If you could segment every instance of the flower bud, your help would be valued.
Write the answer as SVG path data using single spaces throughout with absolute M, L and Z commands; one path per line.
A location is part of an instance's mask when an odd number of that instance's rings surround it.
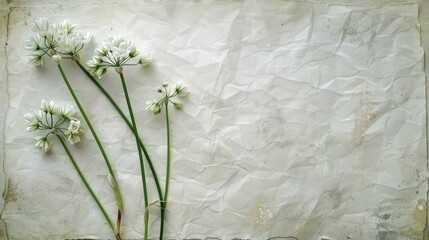
M 58 55 L 54 55 L 53 54 L 52 59 L 56 64 L 60 64 L 61 58 L 62 57 Z
M 182 104 L 177 102 L 173 102 L 174 107 L 177 109 L 181 109 L 183 105 Z
M 102 56 L 106 56 L 107 54 L 107 50 L 104 48 L 97 48 L 96 50 L 95 48 L 95 51 L 98 55 Z
M 129 56 L 131 58 L 133 58 L 137 56 L 138 54 L 137 50 L 134 48 L 130 51 Z
M 153 112 L 155 115 L 160 113 L 161 111 L 161 105 L 155 100 L 150 100 L 152 101 L 147 101 L 146 104 L 147 106 L 146 110 Z
M 50 148 L 50 144 L 47 138 L 45 137 L 37 136 L 39 137 L 36 137 L 37 142 L 35 146 L 40 147 L 41 147 L 45 154 L 46 153 L 48 152 Z
M 105 68 L 99 67 L 101 68 L 96 69 L 94 73 L 94 74 L 98 76 L 98 78 L 101 78 L 102 75 L 106 73 L 107 69 Z
M 150 64 L 151 62 L 151 61 L 150 57 L 146 56 L 141 56 L 138 63 L 141 65 L 145 66 Z
M 121 67 L 115 67 L 115 71 L 119 74 L 121 74 L 123 72 L 123 68 Z
M 187 93 L 186 87 L 183 86 L 181 82 L 178 82 L 175 87 L 175 90 L 177 94 L 179 97 L 183 97 L 187 96 L 188 92 Z

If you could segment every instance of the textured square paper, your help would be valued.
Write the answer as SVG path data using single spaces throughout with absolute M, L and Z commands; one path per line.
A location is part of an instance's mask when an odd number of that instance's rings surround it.
M 216 237 L 222 239 L 242 238 L 261 239 L 279 236 L 303 239 L 421 239 L 426 219 L 427 172 L 426 167 L 426 141 L 425 78 L 422 65 L 423 51 L 420 44 L 417 4 L 355 6 L 332 4 L 279 1 L 215 1 L 189 2 L 185 1 L 145 2 L 99 1 L 95 3 L 78 2 L 59 5 L 37 2 L 12 9 L 9 18 L 7 62 L 9 104 L 5 126 L 5 171 L 7 178 L 3 216 L 10 239 L 112 238 L 109 228 L 75 172 L 58 142 L 45 157 L 35 146 L 34 134 L 25 132 L 24 113 L 38 106 L 42 98 L 66 104 L 74 104 L 55 65 L 47 58 L 42 68 L 32 67 L 27 61 L 24 46 L 34 20 L 44 16 L 56 22 L 66 18 L 95 36 L 82 55 L 83 62 L 90 59 L 96 45 L 110 35 L 125 34 L 141 52 L 152 54 L 153 64 L 145 68 L 137 67 L 125 69 L 139 129 L 163 183 L 165 175 L 165 133 L 164 116 L 154 116 L 145 111 L 145 102 L 156 97 L 154 88 L 165 81 L 173 84 L 181 79 L 191 93 L 184 102 L 184 110 L 171 112 L 172 142 L 172 170 L 166 230 L 166 237 L 176 239 Z M 104 97 L 71 62 L 65 62 L 64 67 L 103 142 L 117 172 L 125 203 L 125 212 L 122 231 L 124 239 L 141 238 L 143 231 L 143 202 L 137 152 L 132 134 Z M 73 153 L 111 215 L 115 214 L 114 200 L 106 178 L 107 170 L 95 144 L 88 131 L 82 143 L 73 148 Z M 112 70 L 99 81 L 126 111 L 119 79 Z M 159 210 L 154 206 L 151 210 L 151 237 L 158 236 Z M 151 202 L 157 200 L 153 181 L 149 178 Z

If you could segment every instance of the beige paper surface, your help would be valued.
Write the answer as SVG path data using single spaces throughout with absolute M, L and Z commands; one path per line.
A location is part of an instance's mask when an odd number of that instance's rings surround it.
M 252 1 L 211 2 L 117 2 L 112 1 L 81 5 L 72 3 L 61 5 L 41 3 L 23 4 L 10 12 L 7 54 L 7 90 L 9 101 L 4 131 L 4 167 L 7 178 L 4 209 L 2 215 L 10 239 L 112 238 L 109 228 L 57 142 L 50 154 L 43 156 L 38 148 L 34 147 L 34 134 L 25 132 L 24 114 L 39 104 L 42 98 L 66 104 L 74 104 L 55 65 L 46 58 L 44 68 L 36 68 L 28 64 L 24 44 L 33 21 L 43 16 L 59 21 L 66 18 L 95 36 L 82 55 L 83 62 L 89 59 L 98 43 L 110 35 L 125 34 L 142 52 L 152 54 L 152 66 L 127 68 L 125 72 L 142 138 L 149 150 L 163 183 L 165 174 L 165 135 L 164 116 L 154 116 L 145 110 L 145 101 L 156 97 L 155 87 L 166 81 L 173 84 L 180 80 L 186 85 L 190 93 L 184 102 L 184 110 L 171 112 L 172 142 L 172 168 L 170 198 L 166 227 L 166 237 L 176 239 L 216 237 L 222 239 L 242 238 L 261 239 L 279 236 L 293 236 L 299 239 L 421 239 L 426 217 L 426 193 L 427 189 L 426 144 L 425 78 L 423 68 L 423 50 L 420 46 L 417 4 L 355 6 L 319 3 L 272 1 L 268 4 Z M 141 238 L 143 231 L 143 202 L 137 154 L 133 136 L 107 101 L 74 65 L 64 62 L 66 72 L 101 137 L 118 175 L 125 202 L 125 215 L 122 229 L 124 238 Z M 87 134 L 82 143 L 73 148 L 73 152 L 111 215 L 115 213 L 114 200 L 105 177 L 107 171 L 91 136 Z M 119 79 L 112 70 L 99 81 L 126 110 Z M 154 207 L 151 212 L 151 235 L 154 239 L 158 234 L 159 211 Z M 156 191 L 152 183 L 149 199 L 156 201 Z

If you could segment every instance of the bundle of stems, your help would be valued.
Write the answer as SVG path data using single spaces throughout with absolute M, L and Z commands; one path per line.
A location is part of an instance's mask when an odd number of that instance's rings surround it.
M 135 128 L 133 123 L 131 122 L 113 98 L 109 93 L 82 64 L 79 57 L 74 57 L 72 59 L 80 69 L 103 94 L 107 98 L 111 104 L 120 115 L 124 121 L 133 133 L 136 139 L 138 146 L 140 165 L 141 166 L 142 180 L 146 184 L 144 171 L 144 165 L 142 161 L 140 155 L 142 151 L 144 155 L 146 160 L 146 161 L 149 166 L 156 187 L 161 208 L 160 226 L 159 239 L 161 240 L 163 239 L 165 216 L 165 203 L 163 199 L 163 195 L 159 181 L 159 178 L 154 166 L 151 158 L 141 138 Z M 145 225 L 148 224 L 148 211 L 145 210 Z M 148 208 L 147 194 L 145 194 L 145 209 Z M 123 86 L 124 91 L 127 91 L 126 97 L 128 94 L 127 88 Z M 123 73 L 121 73 L 121 82 L 125 82 L 125 80 L 122 81 Z M 131 121 L 135 122 L 134 117 L 134 113 Z M 125 98 L 128 98 L 127 102 L 129 101 L 129 97 Z M 129 109 L 130 113 L 133 111 Z

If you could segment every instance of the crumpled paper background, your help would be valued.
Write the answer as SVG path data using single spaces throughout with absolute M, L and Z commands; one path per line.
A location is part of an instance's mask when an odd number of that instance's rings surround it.
M 163 182 L 165 163 L 165 133 L 164 116 L 154 116 L 145 110 L 145 101 L 156 97 L 155 87 L 165 81 L 173 84 L 181 79 L 191 93 L 183 102 L 184 110 L 171 112 L 173 159 L 166 232 L 167 238 L 178 239 L 215 237 L 222 239 L 243 238 L 260 239 L 291 236 L 301 239 L 421 239 L 426 221 L 426 196 L 427 186 L 425 81 L 417 4 L 363 5 L 276 1 L 266 3 L 254 1 L 150 2 L 135 1 L 126 3 L 110 1 L 64 3 L 60 5 L 47 1 L 35 1 L 31 3 L 17 2 L 8 14 L 7 63 L 6 69 L 8 104 L 4 126 L 4 167 L 5 179 L 4 208 L 1 216 L 10 239 L 112 238 L 110 230 L 71 165 L 60 145 L 56 142 L 51 153 L 44 156 L 34 145 L 35 134 L 25 132 L 24 114 L 39 105 L 41 99 L 54 100 L 61 104 L 74 104 L 55 65 L 48 58 L 41 69 L 27 63 L 24 44 L 34 20 L 44 16 L 59 21 L 66 18 L 94 36 L 81 59 L 89 60 L 97 44 L 110 35 L 125 34 L 141 52 L 151 54 L 154 63 L 148 67 L 127 68 L 125 72 L 140 132 Z M 64 62 L 64 68 L 96 128 L 117 171 L 125 204 L 125 214 L 122 231 L 125 239 L 141 238 L 143 230 L 143 202 L 137 152 L 132 134 L 106 100 L 73 64 Z M 106 180 L 107 171 L 92 137 L 88 133 L 73 152 L 111 215 L 115 213 L 114 198 Z M 112 70 L 99 81 L 126 110 L 119 79 Z M 151 237 L 156 238 L 158 231 L 159 211 L 155 206 L 151 211 Z M 156 201 L 156 191 L 152 183 L 149 199 Z

